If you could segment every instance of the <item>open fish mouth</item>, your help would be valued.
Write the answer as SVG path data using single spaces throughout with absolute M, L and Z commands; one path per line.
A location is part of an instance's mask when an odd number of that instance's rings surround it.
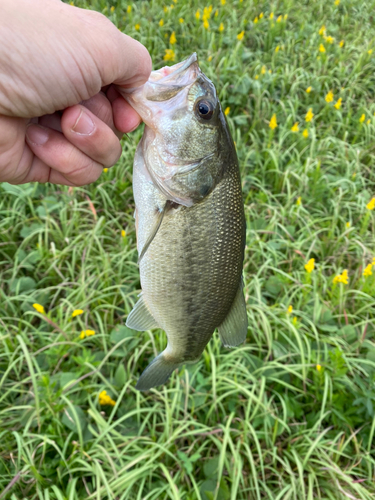
M 196 53 L 193 53 L 189 58 L 182 62 L 170 67 L 167 66 L 152 72 L 148 81 L 146 84 L 145 98 L 150 101 L 165 101 L 172 98 L 183 89 L 195 82 L 201 72 L 198 63 L 198 58 Z

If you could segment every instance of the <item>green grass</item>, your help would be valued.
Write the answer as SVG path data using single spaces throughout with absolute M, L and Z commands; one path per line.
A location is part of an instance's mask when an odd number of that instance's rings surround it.
M 162 331 L 135 333 L 123 326 L 140 290 L 135 241 L 131 179 L 133 153 L 142 133 L 140 129 L 125 140 L 122 159 L 93 185 L 72 189 L 51 185 L 0 186 L 0 499 L 57 500 L 107 499 L 240 500 L 320 500 L 374 499 L 375 492 L 375 273 L 366 278 L 362 272 L 375 256 L 375 215 L 365 207 L 375 193 L 375 54 L 374 1 L 342 0 L 337 7 L 333 0 L 262 2 L 237 0 L 214 4 L 207 31 L 202 24 L 203 3 L 179 1 L 165 12 L 161 1 L 135 2 L 127 14 L 127 2 L 76 1 L 77 6 L 97 9 L 149 48 L 156 68 L 162 66 L 165 49 L 173 48 L 177 62 L 196 50 L 204 71 L 215 82 L 224 108 L 230 107 L 228 118 L 237 147 L 241 166 L 247 223 L 245 287 L 250 327 L 246 345 L 231 350 L 223 348 L 216 333 L 198 364 L 174 374 L 168 384 L 148 393 L 138 393 L 133 386 L 150 359 L 166 345 Z M 100 407 L 98 396 L 105 389 L 117 404 Z M 333 283 L 333 278 L 347 268 L 349 284 Z M 318 33 L 323 24 L 335 43 L 330 44 Z M 308 274 L 303 266 L 314 257 L 315 269 Z M 43 304 L 47 315 L 37 313 L 31 304 Z M 95 335 L 80 339 L 81 330 L 94 329 Z M 278 127 L 272 132 L 268 123 L 276 113 Z M 173 30 L 178 41 L 172 48 L 168 41 Z M 305 124 L 305 115 L 312 108 L 314 119 Z M 329 104 L 324 98 L 331 89 L 335 99 Z M 83 315 L 71 318 L 74 309 L 84 309 Z M 290 130 L 295 121 L 300 123 L 297 134 Z M 253 19 L 263 11 L 265 16 L 254 25 Z M 342 97 L 341 109 L 332 107 Z M 235 38 L 245 29 L 243 41 Z M 322 42 L 327 52 L 318 52 Z M 198 7 L 202 18 L 194 17 Z

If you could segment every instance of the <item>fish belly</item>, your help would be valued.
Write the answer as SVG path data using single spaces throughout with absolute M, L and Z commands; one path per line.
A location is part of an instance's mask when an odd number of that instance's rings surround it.
M 226 317 L 238 290 L 242 273 L 244 241 L 244 217 L 240 181 L 234 164 L 231 175 L 224 178 L 212 192 L 202 201 L 190 207 L 179 206 L 166 212 L 158 231 L 140 262 L 140 272 L 143 297 L 158 325 L 165 330 L 168 338 L 168 345 L 165 354 L 178 363 L 197 361 L 214 332 Z M 153 184 L 144 165 L 140 146 L 136 156 L 133 178 L 133 184 L 137 218 L 137 243 L 139 254 L 155 224 L 155 219 L 167 201 Z

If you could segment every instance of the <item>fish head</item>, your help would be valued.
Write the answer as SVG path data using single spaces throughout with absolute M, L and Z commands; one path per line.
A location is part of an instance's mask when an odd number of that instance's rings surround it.
M 199 68 L 197 56 L 194 52 L 187 60 L 170 67 L 164 67 L 151 73 L 149 80 L 141 87 L 122 92 L 123 96 L 140 115 L 146 125 L 142 146 L 145 163 L 153 181 L 167 198 L 179 204 L 189 206 L 201 200 L 211 192 L 221 177 L 222 162 L 218 161 L 222 146 L 223 127 L 226 123 L 214 85 Z

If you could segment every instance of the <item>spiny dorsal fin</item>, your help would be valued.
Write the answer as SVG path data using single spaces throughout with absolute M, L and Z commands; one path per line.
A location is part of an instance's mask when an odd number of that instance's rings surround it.
M 247 329 L 248 323 L 245 300 L 243 292 L 243 283 L 241 278 L 241 282 L 231 308 L 227 316 L 218 328 L 218 331 L 221 339 L 224 346 L 229 347 L 237 346 L 245 341 L 247 334 Z
M 159 327 L 156 321 L 147 307 L 142 294 L 141 294 L 138 301 L 128 316 L 126 323 L 126 326 L 131 329 L 138 331 L 144 331 Z

